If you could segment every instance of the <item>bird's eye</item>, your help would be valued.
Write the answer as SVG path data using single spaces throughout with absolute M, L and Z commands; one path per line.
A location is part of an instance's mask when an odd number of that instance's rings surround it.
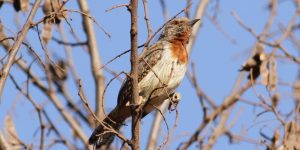
M 181 32 L 185 29 L 181 26 L 178 28 L 177 28 L 179 32 Z
M 176 20 L 175 22 L 174 20 L 172 24 L 175 25 L 179 24 L 180 23 Z

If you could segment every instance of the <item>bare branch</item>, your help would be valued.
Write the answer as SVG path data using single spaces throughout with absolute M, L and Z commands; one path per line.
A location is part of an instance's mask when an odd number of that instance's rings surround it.
M 147 5 L 147 0 L 143 0 L 144 12 L 145 16 L 144 17 L 147 27 L 148 31 L 148 38 L 150 38 L 152 34 L 152 31 L 149 19 L 149 13 Z
M 44 144 L 44 138 L 45 126 L 42 116 L 42 111 L 41 107 L 37 104 L 35 102 L 31 96 L 23 90 L 22 89 L 17 83 L 13 76 L 9 74 L 10 78 L 13 82 L 13 83 L 17 89 L 18 90 L 28 99 L 33 106 L 37 112 L 40 124 L 41 133 L 40 144 L 39 149 L 42 150 L 43 150 Z
M 126 4 L 119 4 L 121 5 L 116 5 L 111 7 L 111 8 L 105 10 L 105 12 L 108 12 L 113 10 L 114 9 L 122 7 L 128 7 L 130 5 Z
M 131 128 L 132 136 L 132 143 L 131 148 L 134 150 L 139 150 L 140 148 L 140 135 L 141 117 L 141 113 L 142 115 L 141 108 L 143 107 L 139 107 L 139 98 L 138 91 L 139 93 L 138 82 L 138 27 L 137 23 L 138 21 L 137 17 L 138 13 L 137 11 L 138 5 L 138 0 L 131 0 L 128 9 L 130 13 L 131 17 L 131 27 L 130 31 L 131 45 L 131 58 L 130 56 L 131 68 L 130 78 L 132 85 L 132 98 L 130 101 L 131 105 L 133 106 L 131 111 L 132 113 L 132 130 Z
M 104 112 L 102 107 L 104 102 L 102 98 L 102 96 L 104 88 L 104 78 L 102 70 L 98 70 L 98 67 L 101 66 L 101 60 L 100 58 L 98 46 L 94 29 L 93 25 L 93 21 L 88 17 L 89 16 L 89 8 L 86 0 L 79 0 L 79 5 L 82 12 L 87 15 L 82 14 L 83 20 L 83 24 L 87 39 L 89 51 L 90 52 L 91 68 L 93 75 L 95 83 L 96 91 L 95 90 L 96 98 L 96 113 L 98 117 L 102 120 L 104 117 Z
M 12 66 L 18 51 L 28 31 L 32 26 L 32 22 L 36 12 L 37 12 L 37 8 L 38 9 L 41 2 L 41 0 L 36 0 L 34 5 L 28 17 L 26 22 L 23 27 L 20 33 L 16 38 L 15 42 L 9 51 L 10 55 L 8 60 L 6 64 L 4 66 L 1 71 L 0 78 L 0 96 L 2 95 L 3 89 L 4 88 L 7 77 L 10 71 L 11 66 Z
M 214 120 L 216 119 L 216 118 L 219 114 L 233 105 L 238 101 L 240 96 L 252 85 L 250 81 L 242 87 L 237 91 L 236 92 L 232 92 L 228 97 L 226 97 L 222 105 L 220 106 L 207 116 L 208 117 L 204 120 L 203 121 L 197 129 L 196 131 L 193 135 L 188 141 L 184 143 L 180 149 L 180 150 L 184 150 L 188 149 L 191 145 L 192 144 L 196 141 L 197 141 L 199 135 L 205 127 L 209 124 Z

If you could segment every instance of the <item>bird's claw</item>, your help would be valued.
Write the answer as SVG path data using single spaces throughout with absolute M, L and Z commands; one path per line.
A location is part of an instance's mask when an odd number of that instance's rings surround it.
M 176 109 L 179 102 L 181 98 L 181 94 L 176 92 L 175 92 L 171 94 L 169 100 L 170 98 L 170 103 L 168 109 L 170 111 L 174 111 Z

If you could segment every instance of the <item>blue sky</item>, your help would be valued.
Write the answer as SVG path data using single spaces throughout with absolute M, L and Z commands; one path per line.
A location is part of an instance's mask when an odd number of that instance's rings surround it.
M 235 44 L 225 37 L 207 17 L 202 18 L 202 25 L 190 57 L 190 62 L 194 62 L 199 86 L 218 104 L 221 104 L 225 97 L 228 96 L 238 76 L 240 67 L 249 55 L 255 39 L 250 33 L 242 28 L 235 20 L 231 13 L 236 12 L 246 25 L 254 29 L 257 34 L 261 32 L 270 12 L 266 9 L 269 1 L 265 0 L 238 1 L 230 0 L 224 1 L 220 0 L 217 17 L 218 21 L 223 30 L 236 42 Z M 130 47 L 129 29 L 130 25 L 129 14 L 125 7 L 106 12 L 104 11 L 115 5 L 128 3 L 128 1 L 122 0 L 101 1 L 97 0 L 89 0 L 92 17 L 113 37 L 109 38 L 95 25 L 95 29 L 102 62 L 106 62 Z M 4 116 L 8 113 L 12 114 L 20 137 L 24 142 L 29 143 L 40 137 L 33 134 L 39 125 L 36 113 L 25 97 L 18 93 L 9 78 L 1 99 L 0 110 L 0 127 L 3 127 Z M 178 126 L 168 148 L 175 149 L 180 143 L 185 141 L 196 129 L 201 122 L 203 113 L 195 91 L 186 77 L 178 89 L 182 98 L 178 108 L 179 112 L 179 119 Z M 257 117 L 256 115 L 262 111 L 243 103 L 238 103 L 231 114 L 229 122 L 239 114 L 236 123 L 231 130 L 238 135 L 242 130 L 247 129 L 243 135 L 254 139 L 263 139 L 259 134 L 260 129 L 272 136 L 273 130 L 280 124 L 270 112 Z M 94 106 L 94 86 L 89 65 L 89 58 L 87 52 L 80 47 L 75 47 L 72 51 L 75 65 L 83 82 L 83 87 L 92 106 Z M 53 120 L 58 124 L 61 131 L 67 137 L 71 136 L 68 125 L 63 122 L 57 111 L 42 93 L 33 86 L 29 87 L 36 102 L 44 105 L 47 112 L 51 114 Z M 14 19 L 18 17 L 22 25 L 28 14 L 15 13 L 12 6 L 5 4 L 0 10 L 0 18 L 9 36 L 14 36 L 19 29 L 14 24 Z M 278 31 L 278 24 L 287 25 L 296 9 L 292 1 L 279 1 L 277 16 L 271 31 Z M 278 64 L 279 80 L 292 84 L 297 74 L 297 66 L 292 62 L 285 60 L 280 60 Z M 154 32 L 164 23 L 161 7 L 158 0 L 148 0 L 150 22 Z M 222 136 L 213 149 L 262 149 L 265 148 L 245 142 L 230 144 L 227 137 Z M 290 87 L 279 87 L 281 99 L 279 110 L 285 113 L 294 105 L 291 97 L 292 91 Z M 108 89 L 106 95 L 106 111 L 108 112 L 115 106 L 117 94 L 121 83 L 115 80 Z M 69 13 L 68 18 L 73 29 L 81 41 L 86 40 L 82 27 L 80 15 L 75 13 Z M 143 44 L 147 38 L 147 30 L 144 18 L 142 3 L 140 1 L 138 18 L 139 44 Z M 165 0 L 169 16 L 170 18 L 186 6 L 186 0 Z M 107 66 L 119 73 L 121 70 L 129 71 L 129 56 L 128 53 Z M 141 145 L 143 149 L 146 145 L 153 115 L 150 114 L 142 120 L 142 135 Z M 35 31 L 31 30 L 27 36 L 28 40 L 40 56 L 45 60 L 45 56 L 41 48 Z M 55 58 L 66 58 L 62 46 L 50 41 L 49 48 Z M 11 72 L 20 84 L 26 82 L 26 75 L 14 65 Z M 69 91 L 81 106 L 77 92 L 77 87 L 70 78 L 68 82 Z M 259 101 L 251 88 L 242 97 L 251 101 Z M 21 47 L 18 54 L 30 62 L 32 61 L 25 47 Z M 165 113 L 170 127 L 174 125 L 175 112 Z M 71 1 L 66 4 L 67 9 L 77 10 L 79 9 L 75 1 Z M 214 11 L 215 1 L 211 1 L 207 9 L 207 14 L 212 15 Z M 291 54 L 297 54 L 296 49 L 286 42 L 286 46 Z M 191 16 L 192 16 L 199 1 L 192 0 Z M 33 65 L 33 70 L 38 74 L 42 72 L 38 65 Z M 259 93 L 266 94 L 264 86 L 257 86 Z M 41 8 L 35 18 L 36 21 L 43 16 Z M 129 138 L 130 126 L 124 128 L 124 132 Z M 53 33 L 53 37 L 60 37 L 56 27 Z M 105 72 L 107 83 L 113 76 Z M 85 132 L 89 135 L 93 130 L 85 126 Z M 65 148 L 60 145 L 56 145 L 51 149 L 58 149 Z M 166 134 L 166 128 L 163 124 L 162 134 Z M 5 54 L 0 46 L 0 57 Z M 76 41 L 68 34 L 70 42 Z M 64 23 L 65 29 L 70 30 L 68 25 Z M 195 144 L 189 149 L 198 149 Z M 270 52 L 271 48 L 267 47 L 265 52 Z M 273 120 L 265 122 L 263 120 Z M 161 137 L 160 142 L 164 141 Z

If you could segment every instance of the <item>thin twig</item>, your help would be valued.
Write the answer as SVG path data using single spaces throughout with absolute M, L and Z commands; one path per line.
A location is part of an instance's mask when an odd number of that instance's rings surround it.
M 125 54 L 132 51 L 130 50 L 132 49 L 127 49 L 129 50 L 126 50 L 123 52 L 119 54 L 110 60 L 99 68 L 101 70 L 102 69 L 115 60 Z M 146 44 L 143 44 L 139 46 L 137 47 L 140 48 L 144 46 Z
M 53 91 L 50 91 L 44 84 L 27 66 L 24 60 L 23 59 L 19 59 L 16 63 L 23 72 L 29 76 L 32 81 L 33 85 L 34 85 L 42 91 L 51 101 L 54 105 L 55 107 L 61 115 L 70 126 L 73 131 L 78 135 L 81 140 L 85 145 L 88 149 L 87 138 L 85 134 L 81 128 L 75 120 L 64 108 L 62 102 Z M 8 52 L 11 46 L 9 45 L 8 45 L 5 50 Z
M 22 45 L 26 46 L 30 52 L 31 52 L 41 65 L 42 65 L 43 69 L 47 68 L 46 67 L 42 60 L 41 59 L 41 58 L 30 45 L 31 44 L 25 43 L 27 42 L 22 42 Z M 11 40 L 15 41 L 15 38 L 13 37 L 5 37 L 7 38 L 0 39 L 0 43 L 6 40 Z
M 204 110 L 204 104 L 202 99 L 206 100 L 209 105 L 214 109 L 217 108 L 217 105 L 216 105 L 214 100 L 210 98 L 207 94 L 205 94 L 199 86 L 197 80 L 195 70 L 194 63 L 192 63 L 192 73 L 187 73 L 187 76 L 189 80 L 190 80 L 196 91 L 202 107 Z
M 161 30 L 165 27 L 164 26 L 173 20 L 179 15 L 184 12 L 187 8 L 185 8 L 183 9 L 167 21 L 155 32 L 153 33 L 155 34 L 151 34 L 153 35 L 149 37 L 146 41 L 144 45 L 144 49 L 147 48 L 152 40 L 160 31 Z
M 42 112 L 45 117 L 45 118 L 50 125 L 49 133 L 52 129 L 53 130 L 55 134 L 59 137 L 62 142 L 65 143 L 65 144 L 70 150 L 74 150 L 76 149 L 68 140 L 67 142 L 67 138 L 66 140 L 64 136 L 63 138 L 63 136 L 55 126 L 55 125 L 50 118 L 47 112 L 43 109 L 42 108 Z
M 120 76 L 122 74 L 124 74 L 128 76 L 129 78 L 129 75 L 128 75 L 124 72 L 123 71 L 117 74 L 110 80 L 108 82 L 105 86 L 102 97 L 103 100 L 105 98 L 105 94 L 107 89 L 112 82 L 114 80 Z M 105 112 L 103 109 L 104 115 L 106 118 Z M 102 107 L 104 110 L 104 105 Z M 112 119 L 111 121 L 113 121 Z
M 70 46 L 82 46 L 87 45 L 87 42 L 77 42 L 73 43 L 64 41 L 62 41 L 54 37 L 52 37 L 52 40 L 58 43 L 59 44 Z
M 105 10 L 105 12 L 108 12 L 113 10 L 114 9 L 122 7 L 128 7 L 130 5 L 126 4 L 119 4 L 121 5 L 116 5 L 111 7 L 111 8 Z
M 237 91 L 231 93 L 224 101 L 222 105 L 217 108 L 211 113 L 207 117 L 199 126 L 196 131 L 190 138 L 187 142 L 183 143 L 182 147 L 178 148 L 181 150 L 185 150 L 188 149 L 191 145 L 193 143 L 198 140 L 198 135 L 201 133 L 204 128 L 214 120 L 216 119 L 219 114 L 236 103 L 239 99 L 239 98 L 247 89 L 251 87 L 251 83 L 250 81 L 242 87 Z
M 26 36 L 28 31 L 30 28 L 32 24 L 33 19 L 41 2 L 41 0 L 36 0 L 32 9 L 21 31 L 17 36 L 15 42 L 9 51 L 10 55 L 7 62 L 2 69 L 0 75 L 0 96 L 1 98 L 2 94 L 5 84 L 7 77 L 10 71 L 10 69 L 14 61 L 18 51 L 23 41 Z
M 147 5 L 147 0 L 143 0 L 144 14 L 145 14 L 144 18 L 147 26 L 148 34 L 148 38 L 150 38 L 152 34 L 152 31 L 149 19 L 149 13 Z
M 44 140 L 45 142 L 44 137 L 45 125 L 43 121 L 42 114 L 42 110 L 38 104 L 36 104 L 32 97 L 19 86 L 14 78 L 10 73 L 9 76 L 15 86 L 18 91 L 19 91 L 28 99 L 35 109 L 38 115 L 39 120 L 40 124 L 41 134 L 40 143 L 40 147 L 39 145 L 40 150 L 43 150 L 44 144 Z
M 149 46 L 149 44 L 154 37 L 161 31 L 159 30 L 162 30 L 165 25 L 174 19 L 179 15 L 184 12 L 184 11 L 186 8 L 184 9 L 179 12 L 166 22 L 159 28 L 158 28 L 154 34 L 153 34 L 148 38 L 147 39 L 145 43 L 138 46 L 138 48 L 145 47 L 145 48 Z M 102 69 L 109 64 L 118 58 L 125 54 L 132 51 L 130 50 L 132 49 L 127 49 L 129 50 L 126 50 L 116 56 L 100 67 L 99 69 Z
M 165 1 L 163 0 L 159 0 L 160 4 L 162 8 L 163 15 L 165 19 L 166 21 L 168 17 L 168 14 Z
M 78 95 L 84 104 L 87 109 L 89 110 L 90 114 L 92 114 L 92 115 L 94 119 L 95 120 L 103 126 L 105 130 L 105 133 L 100 133 L 103 134 L 107 133 L 109 132 L 114 134 L 119 137 L 122 141 L 127 143 L 128 145 L 132 145 L 130 141 L 123 135 L 119 133 L 117 132 L 119 131 L 113 130 L 115 129 L 108 124 L 106 124 L 101 120 L 100 120 L 92 110 L 88 102 L 82 94 L 82 84 L 81 80 L 78 80 Z
M 94 125 L 93 124 L 89 118 L 84 115 L 83 111 L 80 110 L 79 107 L 77 107 L 70 95 L 68 91 L 67 90 L 65 83 L 63 83 L 61 88 L 62 92 L 62 93 L 67 101 L 68 101 L 68 106 L 76 113 L 86 122 L 90 125 Z M 66 62 L 69 69 L 70 67 L 71 73 L 73 76 L 75 84 L 77 84 L 77 80 L 79 79 L 78 75 L 79 76 L 75 67 L 74 66 L 73 58 L 71 54 L 72 48 L 71 50 L 71 46 L 67 45 L 64 45 L 65 52 L 66 58 Z M 64 27 L 62 24 L 59 24 L 58 28 L 61 35 L 62 41 L 60 42 L 66 42 L 67 40 L 67 38 Z M 85 94 L 82 95 L 85 96 Z

